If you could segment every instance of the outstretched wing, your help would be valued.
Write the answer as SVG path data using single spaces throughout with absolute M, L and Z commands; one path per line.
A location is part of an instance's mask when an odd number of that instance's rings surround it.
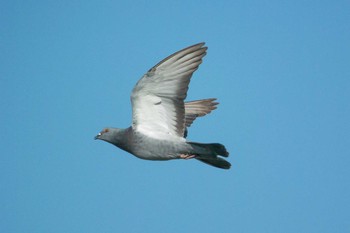
M 133 112 L 133 121 L 132 125 L 133 129 L 151 137 L 162 139 L 167 138 L 183 138 L 185 127 L 185 113 L 184 100 L 187 95 L 188 86 L 193 73 L 198 67 L 202 63 L 202 59 L 206 54 L 207 47 L 204 47 L 204 43 L 200 43 L 179 51 L 166 58 L 149 70 L 137 83 L 132 92 L 131 97 Z
M 218 104 L 220 103 L 216 102 L 216 98 L 209 98 L 211 99 L 206 99 L 193 101 L 185 102 L 185 125 L 186 127 L 190 127 L 193 122 L 197 117 L 201 117 L 206 115 L 210 113 L 211 111 L 216 109 Z

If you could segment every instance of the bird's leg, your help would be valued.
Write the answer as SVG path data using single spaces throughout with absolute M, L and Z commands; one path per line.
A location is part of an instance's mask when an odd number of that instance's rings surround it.
M 181 154 L 178 156 L 182 159 L 187 159 L 185 160 L 191 159 L 197 156 L 195 155 L 185 154 Z

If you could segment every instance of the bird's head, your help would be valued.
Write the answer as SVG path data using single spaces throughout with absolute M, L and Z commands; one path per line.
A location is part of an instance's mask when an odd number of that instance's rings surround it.
M 97 134 L 94 138 L 96 140 L 98 139 L 103 140 L 107 140 L 112 136 L 111 129 L 109 128 L 104 128 L 102 131 Z
M 127 129 L 111 128 L 104 128 L 101 132 L 96 135 L 94 139 L 96 140 L 97 139 L 102 140 L 117 146 L 119 147 L 123 145 L 127 140 Z

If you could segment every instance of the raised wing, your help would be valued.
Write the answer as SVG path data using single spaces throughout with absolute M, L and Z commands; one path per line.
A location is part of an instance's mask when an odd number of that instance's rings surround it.
M 200 43 L 179 51 L 166 58 L 152 68 L 141 78 L 133 89 L 131 97 L 133 112 L 133 129 L 149 136 L 160 139 L 171 138 L 183 138 L 185 129 L 185 115 L 184 100 L 187 95 L 188 86 L 193 73 L 198 67 L 202 63 L 202 59 L 206 54 L 207 47 L 204 47 L 204 43 Z
M 209 98 L 211 99 L 206 99 L 194 101 L 185 102 L 185 125 L 186 127 L 190 127 L 193 122 L 197 117 L 201 117 L 206 115 L 210 113 L 211 111 L 216 109 L 218 104 L 220 103 L 216 102 L 216 98 Z

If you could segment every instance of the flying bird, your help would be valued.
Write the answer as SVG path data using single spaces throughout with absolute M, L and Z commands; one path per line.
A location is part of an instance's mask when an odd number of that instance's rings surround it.
M 198 43 L 174 53 L 161 61 L 149 70 L 137 83 L 133 89 L 131 94 L 132 112 L 132 125 L 126 129 L 116 128 L 105 128 L 94 138 L 108 142 L 130 153 L 139 158 L 147 160 L 195 159 L 218 168 L 229 169 L 231 164 L 221 157 L 228 157 L 229 154 L 224 145 L 217 143 L 203 143 L 193 142 L 186 140 L 187 134 L 187 129 L 197 117 L 201 117 L 209 113 L 216 108 L 217 103 L 215 98 L 184 102 L 187 95 L 188 87 L 192 76 L 202 62 L 202 58 L 206 55 L 207 48 L 204 43 Z

